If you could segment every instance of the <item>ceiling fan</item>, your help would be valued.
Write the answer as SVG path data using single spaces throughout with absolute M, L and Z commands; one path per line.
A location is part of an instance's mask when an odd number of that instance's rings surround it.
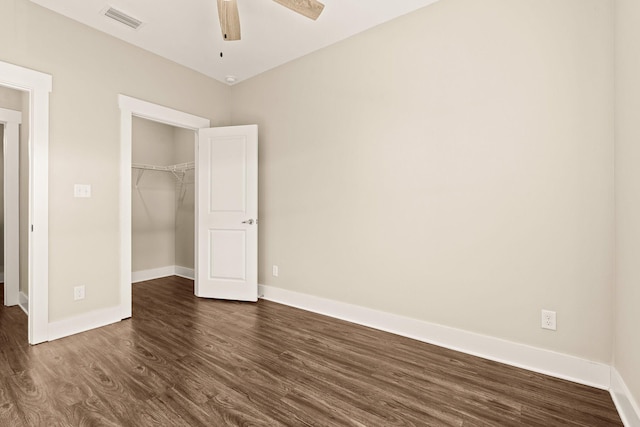
M 237 0 L 217 0 L 218 12 L 223 37 L 225 41 L 233 41 L 241 39 L 240 30 L 240 23 L 237 2 Z M 324 8 L 324 4 L 316 0 L 274 0 L 274 1 L 287 8 L 311 19 L 316 20 L 322 12 Z

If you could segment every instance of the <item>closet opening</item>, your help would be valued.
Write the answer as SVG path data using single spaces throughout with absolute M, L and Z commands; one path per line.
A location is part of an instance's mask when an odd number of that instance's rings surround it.
M 0 280 L 2 284 L 3 306 L 19 306 L 28 316 L 29 312 L 28 300 L 29 290 L 29 169 L 29 107 L 30 93 L 0 85 L 0 265 Z M 28 337 L 16 337 L 15 340 L 22 341 Z M 8 334 L 13 331 L 3 331 Z
M 194 279 L 195 227 L 195 165 L 196 131 L 138 117 L 132 117 L 131 138 L 131 279 L 133 283 L 174 275 Z
M 181 257 L 187 255 L 179 248 L 179 259 L 175 259 L 176 247 L 173 247 L 173 258 L 171 258 L 171 248 L 165 249 L 163 262 L 158 262 L 159 257 L 152 263 L 145 258 L 147 254 L 136 255 L 136 267 L 133 266 L 133 211 L 132 206 L 135 193 L 143 194 L 143 188 L 149 175 L 156 173 L 173 174 L 170 170 L 159 171 L 155 172 L 149 169 L 133 168 L 133 163 L 151 166 L 168 167 L 177 163 L 153 163 L 156 159 L 148 159 L 133 156 L 133 143 L 134 121 L 138 124 L 136 132 L 145 131 L 139 125 L 150 129 L 154 124 L 161 124 L 180 129 L 171 132 L 178 134 L 191 131 L 191 144 L 187 143 L 175 150 L 187 150 L 195 156 L 196 141 L 199 129 L 210 127 L 210 120 L 177 110 L 120 94 L 117 99 L 120 110 L 120 146 L 121 150 L 120 167 L 120 240 L 121 244 L 120 257 L 120 319 L 132 317 L 132 272 L 136 271 L 136 282 L 162 273 L 164 276 L 183 273 L 177 264 L 183 262 Z M 151 234 L 151 230 L 158 227 L 158 223 L 148 223 L 143 222 L 136 232 L 140 235 Z M 144 244 L 149 244 L 149 239 L 142 238 L 135 246 L 144 248 Z M 145 210 L 145 205 L 150 199 L 138 197 L 138 202 Z M 180 183 L 173 182 L 175 204 L 180 194 L 176 194 L 175 189 Z M 195 244 L 189 247 L 195 254 Z M 195 225 L 192 229 L 195 237 Z M 183 199 L 182 206 L 184 207 L 186 203 Z M 168 194 L 164 194 L 165 201 Z

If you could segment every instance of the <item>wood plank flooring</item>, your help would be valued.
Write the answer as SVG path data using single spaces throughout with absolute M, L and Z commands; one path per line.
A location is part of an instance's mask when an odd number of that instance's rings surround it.
M 193 284 L 189 280 L 173 277 L 133 285 L 133 318 L 120 323 L 37 346 L 27 345 L 27 318 L 18 307 L 0 307 L 0 426 L 444 426 L 555 426 L 622 426 L 608 392 L 553 378 L 266 301 L 254 304 L 199 299 L 193 296 Z

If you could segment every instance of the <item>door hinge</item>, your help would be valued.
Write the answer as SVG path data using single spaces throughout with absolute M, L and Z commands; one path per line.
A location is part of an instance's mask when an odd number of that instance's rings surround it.
M 31 228 L 31 232 L 35 231 L 34 230 L 34 227 L 32 223 Z

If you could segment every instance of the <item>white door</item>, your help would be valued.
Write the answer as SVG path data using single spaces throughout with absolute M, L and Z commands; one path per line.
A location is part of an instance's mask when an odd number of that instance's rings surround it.
M 257 301 L 258 292 L 257 283 L 257 193 L 258 189 L 257 168 L 257 125 L 200 129 L 196 156 L 197 168 L 196 190 L 197 194 L 196 219 L 196 235 L 197 243 L 195 293 L 198 297 L 252 301 Z

